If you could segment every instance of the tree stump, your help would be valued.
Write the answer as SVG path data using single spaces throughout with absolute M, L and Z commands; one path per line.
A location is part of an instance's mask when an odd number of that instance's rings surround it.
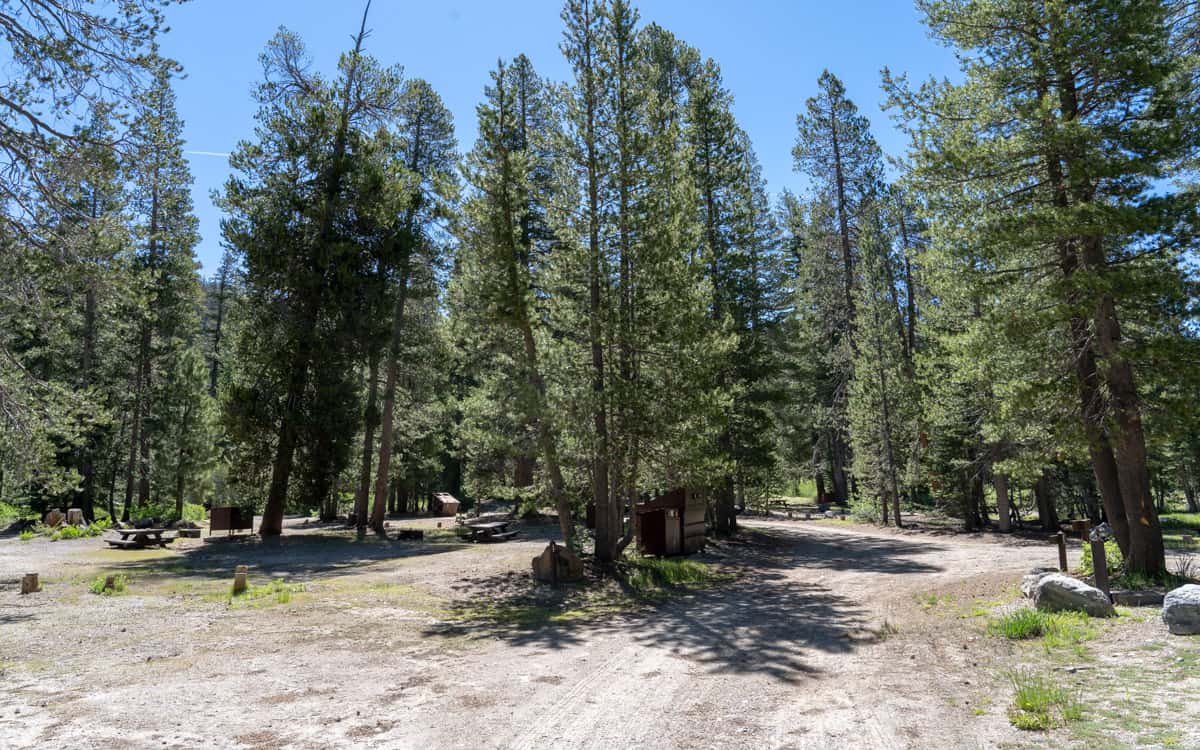
M 45 516 L 44 521 L 47 526 L 54 528 L 60 525 L 65 518 L 64 514 L 57 510 L 51 510 Z
M 247 580 L 248 568 L 244 565 L 238 565 L 235 570 L 235 577 L 233 587 L 233 594 L 236 595 L 243 593 L 247 587 Z
M 67 525 L 80 526 L 85 524 L 82 510 L 78 508 L 71 508 L 67 510 L 66 521 Z
M 23 575 L 21 582 L 21 589 L 20 593 L 23 595 L 40 592 L 39 577 L 38 573 L 28 573 Z

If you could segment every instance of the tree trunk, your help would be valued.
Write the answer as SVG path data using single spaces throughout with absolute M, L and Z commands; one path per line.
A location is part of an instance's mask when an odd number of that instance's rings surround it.
M 1050 489 L 1048 478 L 1044 474 L 1035 484 L 1033 489 L 1035 496 L 1039 514 L 1039 522 L 1044 531 L 1059 531 L 1059 524 L 1054 497 Z
M 1009 532 L 1011 528 L 1011 509 L 1008 488 L 1008 479 L 1006 475 L 1002 474 L 996 474 L 993 478 L 993 484 L 995 489 L 997 500 L 997 518 L 999 531 L 1004 532 Z
M 377 404 L 378 385 L 379 351 L 373 346 L 369 355 L 368 380 L 368 395 L 364 418 L 364 437 L 358 487 L 356 492 L 354 510 L 356 525 L 360 533 L 364 531 L 367 523 L 368 500 L 370 492 L 372 461 L 374 450 L 374 433 L 379 420 Z
M 398 380 L 405 310 L 409 281 L 409 258 L 406 254 L 402 262 L 398 282 L 397 297 L 393 313 L 393 324 L 387 364 L 386 382 L 384 390 L 379 452 L 373 503 L 370 520 L 371 527 L 379 533 L 383 532 L 384 511 L 394 437 L 395 399 Z
M 216 398 L 217 394 L 220 360 L 220 351 L 227 280 L 224 270 L 218 281 L 218 287 L 216 317 L 213 338 L 212 360 L 210 364 L 210 374 L 209 393 L 210 397 Z
M 607 418 L 607 403 L 604 341 L 602 324 L 604 316 L 601 289 L 603 254 L 600 233 L 601 210 L 600 191 L 601 169 L 598 150 L 597 105 L 599 95 L 592 58 L 593 51 L 589 40 L 586 54 L 588 69 L 584 77 L 585 122 L 587 199 L 589 267 L 588 282 L 588 336 L 591 359 L 592 420 L 595 440 L 592 462 L 593 501 L 596 509 L 595 556 L 601 562 L 614 562 L 622 527 L 621 509 L 610 496 L 609 476 L 610 452 Z

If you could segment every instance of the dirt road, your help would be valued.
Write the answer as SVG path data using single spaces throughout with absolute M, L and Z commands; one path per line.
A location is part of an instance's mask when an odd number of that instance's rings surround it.
M 752 543 L 719 545 L 704 558 L 739 571 L 738 582 L 621 613 L 567 615 L 530 623 L 469 615 L 501 606 L 505 582 L 524 581 L 529 559 L 545 544 L 541 538 L 494 546 L 339 543 L 285 535 L 283 550 L 265 545 L 199 545 L 130 559 L 105 552 L 92 542 L 0 541 L 0 746 L 16 748 L 279 748 L 907 748 L 1016 746 L 1019 739 L 992 693 L 999 678 L 976 665 L 980 627 L 967 623 L 969 611 L 1010 597 L 1013 583 L 1031 565 L 1053 561 L 1050 547 L 952 536 L 932 537 L 853 530 L 820 523 L 759 523 Z M 223 595 L 228 570 L 241 561 L 260 579 L 283 572 L 306 586 L 289 601 L 233 607 Z M 85 591 L 89 576 L 114 569 L 130 572 L 130 592 L 101 598 Z M 21 598 L 8 582 L 33 565 L 49 580 L 45 593 Z

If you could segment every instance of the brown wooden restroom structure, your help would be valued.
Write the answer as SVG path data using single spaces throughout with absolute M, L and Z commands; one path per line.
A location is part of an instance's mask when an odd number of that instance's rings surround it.
M 702 549 L 705 543 L 705 517 L 706 503 L 703 496 L 682 488 L 670 491 L 652 500 L 634 506 L 635 533 L 639 550 L 644 554 L 662 557 L 694 553 Z

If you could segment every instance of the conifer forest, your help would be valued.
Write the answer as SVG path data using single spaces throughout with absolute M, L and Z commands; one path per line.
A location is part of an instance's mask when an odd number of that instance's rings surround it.
M 469 127 L 431 83 L 406 70 L 405 43 L 372 30 L 406 3 L 362 0 L 336 59 L 324 59 L 286 19 L 261 47 L 252 85 L 232 80 L 223 95 L 254 103 L 254 124 L 229 145 L 227 178 L 209 197 L 220 214 L 219 237 L 203 236 L 178 85 L 205 60 L 169 57 L 177 0 L 0 0 L 0 37 L 9 54 L 0 79 L 0 533 L 0 671 L 0 746 L 261 747 L 1200 747 L 1194 692 L 1200 655 L 1200 628 L 1200 564 L 1191 564 L 1200 522 L 1200 5 L 1184 0 L 898 0 L 956 65 L 948 76 L 914 77 L 901 57 L 877 73 L 875 88 L 848 87 L 833 57 L 773 130 L 787 134 L 796 189 L 770 185 L 718 61 L 627 0 L 563 0 L 555 61 L 500 55 L 478 89 Z M 156 663 L 167 632 L 181 665 L 233 640 L 192 641 L 203 613 L 247 639 L 265 682 L 204 689 L 243 702 L 256 721 L 218 712 L 233 729 L 158 727 L 135 710 L 111 735 L 79 722 L 39 724 L 36 690 L 66 690 L 96 659 Z M 442 695 L 452 728 L 422 721 L 440 711 L 411 697 L 433 678 L 479 686 L 488 695 Z M 145 706 L 172 716 L 198 707 L 195 687 L 170 677 Z M 441 663 L 394 689 L 395 710 L 367 708 L 389 682 L 384 645 L 410 669 Z M 557 678 L 512 677 L 567 649 L 601 649 L 606 663 L 577 668 L 546 662 Z M 243 518 L 251 536 L 220 544 L 217 511 Z M 317 722 L 322 679 L 348 723 Z M 51 634 L 95 640 L 36 662 Z M 506 673 L 493 675 L 458 645 L 476 638 Z M 681 559 L 655 549 L 658 518 L 688 553 Z M 44 590 L 30 595 L 15 582 L 37 570 Z M 200 261 L 201 241 L 220 243 L 219 263 Z M 277 621 L 285 609 L 315 619 L 303 628 Z M 345 657 L 300 645 L 316 633 Z M 305 662 L 270 661 L 277 645 Z M 696 719 L 669 718 L 668 697 Z M 107 696 L 136 708 L 114 681 Z

